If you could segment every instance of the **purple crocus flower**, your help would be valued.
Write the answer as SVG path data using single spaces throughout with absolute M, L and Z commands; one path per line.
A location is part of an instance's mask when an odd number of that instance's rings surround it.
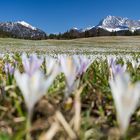
M 116 58 L 110 58 L 108 59 L 108 63 L 110 70 L 111 74 L 111 78 L 113 78 L 117 75 L 119 74 L 123 74 L 126 70 L 127 67 L 125 63 L 123 66 L 119 64 L 116 63 Z
M 115 64 L 116 64 L 116 57 L 108 57 L 107 60 L 109 68 L 110 67 Z
M 27 54 L 24 53 L 22 56 L 22 62 L 24 69 L 27 74 L 31 76 L 31 75 L 39 69 L 43 62 L 43 59 L 42 58 L 38 58 L 36 54 L 33 54 L 29 56 L 29 57 L 28 59 Z
M 8 74 L 13 75 L 15 70 L 14 66 L 13 66 L 9 63 L 5 63 L 4 70 L 6 74 Z
M 77 67 L 77 75 L 79 76 L 83 75 L 91 64 L 92 64 L 93 60 L 90 59 L 85 56 L 79 55 L 81 56 L 75 56 L 73 57 L 76 63 Z
M 122 74 L 126 71 L 126 65 L 123 65 L 123 66 L 119 64 L 114 64 L 111 66 L 113 75 Z

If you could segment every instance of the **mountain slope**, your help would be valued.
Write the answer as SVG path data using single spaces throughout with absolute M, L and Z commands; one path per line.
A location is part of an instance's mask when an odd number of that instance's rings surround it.
M 18 38 L 29 39 L 45 39 L 46 37 L 46 33 L 43 31 L 37 28 L 32 26 L 24 21 L 19 21 L 17 22 L 4 22 L 0 23 L 0 31 L 7 33 L 12 37 Z

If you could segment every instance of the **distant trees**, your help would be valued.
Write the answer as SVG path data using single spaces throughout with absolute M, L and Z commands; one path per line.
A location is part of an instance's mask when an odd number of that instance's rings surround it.
M 79 38 L 80 37 L 78 32 L 76 32 L 73 30 L 69 31 L 64 32 L 66 33 L 60 34 L 62 33 L 56 34 L 51 34 L 47 37 L 50 39 L 72 39 Z
M 52 34 L 48 35 L 48 37 L 46 38 L 51 39 L 67 39 L 65 40 L 69 39 L 84 38 L 92 37 L 101 36 L 136 36 L 140 35 L 140 30 L 136 30 L 133 32 L 130 30 L 126 30 L 114 31 L 110 32 L 101 28 L 95 28 L 97 29 L 88 30 L 84 32 L 80 32 L 76 30 L 72 29 L 63 33 L 56 34 Z
M 125 36 L 132 36 L 133 34 L 133 32 L 129 30 L 126 30 L 125 32 Z
M 135 36 L 136 36 L 140 35 L 140 30 L 135 30 L 133 34 Z
M 90 37 L 89 31 L 85 31 L 85 35 L 86 39 L 88 37 Z
M 9 33 L 2 30 L 0 30 L 0 37 L 5 38 L 9 37 L 13 37 L 13 35 Z
M 57 37 L 57 35 L 55 34 L 50 34 L 48 38 L 51 39 L 56 39 Z
M 110 35 L 113 36 L 117 36 L 117 32 L 116 31 L 112 31 Z
M 44 38 L 42 39 L 59 39 L 57 40 L 64 39 L 69 39 L 84 38 L 100 36 L 139 36 L 140 34 L 140 30 L 136 30 L 133 32 L 129 30 L 117 31 L 108 32 L 108 31 L 98 28 L 98 29 L 89 30 L 84 32 L 80 32 L 76 30 L 73 30 L 73 29 L 69 31 L 67 31 L 64 33 L 54 34 L 50 34 Z M 5 38 L 20 38 L 14 34 L 0 30 L 0 37 Z M 40 38 L 35 37 L 37 38 L 24 37 L 25 40 L 26 39 L 40 40 Z M 23 37 L 21 37 L 22 38 L 23 40 Z
M 66 31 L 65 33 L 53 34 L 51 34 L 46 38 L 51 39 L 71 39 L 82 38 L 86 37 L 85 38 L 91 37 L 102 36 L 133 36 L 140 35 L 140 30 L 137 30 L 133 32 L 129 30 L 117 31 L 108 32 L 108 31 L 98 28 L 98 29 L 83 32 L 79 32 L 75 30 Z
M 66 32 L 61 36 L 63 40 L 64 39 L 72 39 L 71 34 L 68 30 L 67 32 Z

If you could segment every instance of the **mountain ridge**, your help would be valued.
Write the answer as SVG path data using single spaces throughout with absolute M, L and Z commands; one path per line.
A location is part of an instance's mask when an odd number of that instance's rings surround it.
M 124 18 L 117 16 L 109 16 L 111 15 L 108 16 L 102 20 L 100 22 L 97 26 L 107 30 L 110 31 L 112 30 L 113 31 L 127 30 L 131 30 L 132 31 L 136 30 L 140 28 L 140 21 L 138 20 L 132 20 L 125 17 L 126 18 Z
M 129 30 L 133 31 L 139 29 L 140 29 L 140 20 L 133 20 L 126 17 L 114 16 L 109 15 L 107 16 L 100 21 L 97 25 L 88 27 L 83 29 L 78 29 L 77 27 L 77 30 L 82 31 L 82 30 L 85 31 L 91 30 L 93 28 L 102 28 L 110 32 L 125 30 Z M 72 27 L 70 30 L 73 29 Z

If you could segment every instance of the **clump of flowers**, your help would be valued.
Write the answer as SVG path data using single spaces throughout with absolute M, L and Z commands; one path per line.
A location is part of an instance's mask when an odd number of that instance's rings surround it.
M 72 56 L 61 55 L 60 57 L 59 55 L 60 67 L 61 65 L 61 70 L 64 74 L 66 78 L 66 85 L 67 83 L 66 92 L 66 96 L 67 96 L 71 93 L 78 88 L 80 80 L 80 78 L 86 71 L 90 65 L 93 61 L 92 60 L 87 58 L 87 57 L 80 55 L 82 56 L 76 56 L 78 55 Z

